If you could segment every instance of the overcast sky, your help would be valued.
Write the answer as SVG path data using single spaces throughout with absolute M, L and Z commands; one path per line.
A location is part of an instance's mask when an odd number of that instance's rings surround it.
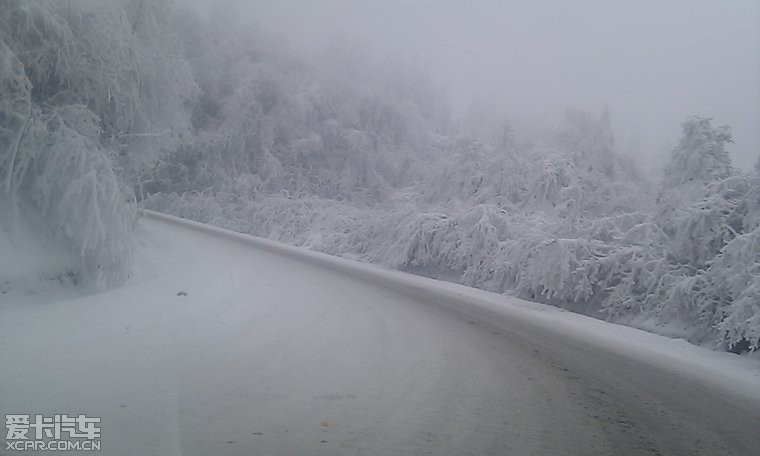
M 500 107 L 520 130 L 535 121 L 558 123 L 568 105 L 599 113 L 605 104 L 610 108 L 620 150 L 635 151 L 650 158 L 670 150 L 680 135 L 680 121 L 690 114 L 714 118 L 714 123 L 732 126 L 735 142 L 730 148 L 735 165 L 749 170 L 760 153 L 760 1 L 756 0 L 598 0 L 554 1 L 460 0 L 239 0 L 242 21 L 253 20 L 263 27 L 288 37 L 292 46 L 314 50 L 340 35 L 379 54 L 413 58 L 428 67 L 435 82 L 445 87 L 454 107 L 461 113 L 476 99 Z

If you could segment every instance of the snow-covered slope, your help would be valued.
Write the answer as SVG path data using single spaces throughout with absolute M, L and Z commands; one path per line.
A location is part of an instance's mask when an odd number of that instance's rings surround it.
M 30 300 L 14 292 L 0 296 L 0 409 L 4 413 L 82 413 L 103 418 L 103 454 L 478 454 L 750 454 L 760 446 L 760 366 L 755 360 L 703 350 L 689 344 L 524 301 L 353 262 L 154 213 L 140 221 L 136 274 L 124 289 L 73 299 Z

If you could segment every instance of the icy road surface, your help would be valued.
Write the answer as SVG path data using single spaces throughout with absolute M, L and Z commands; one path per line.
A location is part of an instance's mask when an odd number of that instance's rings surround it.
M 141 244 L 132 283 L 122 289 L 77 299 L 27 299 L 11 294 L 0 299 L 0 413 L 51 414 L 64 413 L 102 417 L 102 455 L 585 455 L 631 454 L 760 455 L 760 370 L 756 361 L 699 349 L 688 344 L 510 298 L 314 254 L 212 229 L 172 222 L 156 215 L 140 222 Z

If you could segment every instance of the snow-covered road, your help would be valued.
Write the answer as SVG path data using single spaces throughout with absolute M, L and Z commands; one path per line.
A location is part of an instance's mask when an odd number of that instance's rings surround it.
M 83 298 L 29 302 L 14 296 L 0 298 L 0 413 L 81 413 L 102 417 L 103 455 L 395 455 L 668 454 L 743 455 L 760 454 L 760 370 L 757 362 L 728 354 L 710 352 L 676 341 L 510 298 L 314 254 L 230 234 L 216 235 L 157 217 L 140 219 L 141 245 L 132 282 L 122 289 Z

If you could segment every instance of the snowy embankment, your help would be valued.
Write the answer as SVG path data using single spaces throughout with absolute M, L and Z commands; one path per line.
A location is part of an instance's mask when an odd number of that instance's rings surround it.
M 665 454 L 749 454 L 760 445 L 755 423 L 760 422 L 760 363 L 755 359 L 705 350 L 689 344 L 534 303 L 345 260 L 148 211 L 140 222 L 136 274 L 125 288 L 66 300 L 52 294 L 31 297 L 12 290 L 0 297 L 0 409 L 12 413 L 82 413 L 103 418 L 103 451 L 107 454 L 565 454 L 634 454 L 646 451 Z

